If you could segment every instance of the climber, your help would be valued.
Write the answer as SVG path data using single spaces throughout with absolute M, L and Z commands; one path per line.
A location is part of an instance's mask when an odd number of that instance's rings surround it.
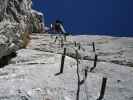
M 59 34 L 65 34 L 66 32 L 63 26 L 63 22 L 59 20 L 56 20 L 54 24 L 51 24 L 51 29 L 52 33 Z
M 58 34 L 59 36 L 58 37 L 56 36 L 55 42 L 56 40 L 57 39 L 60 37 L 61 39 L 63 34 L 64 37 L 64 40 L 66 40 L 66 32 L 63 26 L 63 22 L 59 20 L 56 20 L 54 24 L 51 24 L 51 32 L 54 34 Z
M 63 26 L 63 22 L 59 20 L 56 20 L 55 24 L 54 25 L 56 34 L 57 33 L 62 34 L 66 36 L 72 34 L 70 32 L 66 32 Z

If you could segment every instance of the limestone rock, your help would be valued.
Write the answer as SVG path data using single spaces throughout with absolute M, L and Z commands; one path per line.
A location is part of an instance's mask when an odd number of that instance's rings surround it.
M 44 26 L 44 20 L 43 19 L 44 17 L 42 13 L 35 10 L 32 10 L 31 23 L 30 21 L 31 25 L 31 28 L 33 33 L 36 33 L 45 31 Z
M 31 26 L 33 26 L 30 24 L 33 24 L 33 20 L 31 22 L 31 18 L 38 21 L 37 22 L 35 21 L 37 24 L 33 27 L 36 29 L 36 32 L 42 32 L 39 30 L 43 30 L 43 24 L 40 28 L 41 25 L 43 14 L 39 15 L 39 14 L 36 10 L 36 13 L 33 13 L 33 11 L 31 7 L 32 5 L 32 1 L 30 0 L 0 0 L 0 58 L 4 56 L 8 55 L 13 52 L 14 52 L 19 49 L 26 46 L 28 44 L 30 37 L 29 39 L 29 34 L 33 32 L 34 32 Z M 40 18 L 40 23 L 37 23 L 39 20 Z M 32 16 L 35 15 L 37 16 Z

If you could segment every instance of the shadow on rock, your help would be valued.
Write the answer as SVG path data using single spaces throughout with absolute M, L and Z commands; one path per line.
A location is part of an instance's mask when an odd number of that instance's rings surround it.
M 16 52 L 12 52 L 12 53 L 6 56 L 3 56 L 0 60 L 0 68 L 2 68 L 7 65 L 8 65 L 10 60 L 15 57 L 17 56 Z

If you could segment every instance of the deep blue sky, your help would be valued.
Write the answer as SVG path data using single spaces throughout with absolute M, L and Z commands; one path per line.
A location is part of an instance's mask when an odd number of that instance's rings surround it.
M 130 35 L 133 36 L 133 0 L 33 0 L 33 8 L 34 8 L 44 13 L 45 19 L 46 24 L 49 25 L 57 19 L 61 19 L 64 23 L 66 30 L 70 32 L 77 33 L 90 33 L 105 34 L 110 35 L 108 34 L 128 36 Z

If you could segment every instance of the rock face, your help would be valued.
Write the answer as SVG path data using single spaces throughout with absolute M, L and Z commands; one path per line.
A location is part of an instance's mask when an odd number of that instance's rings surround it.
M 43 14 L 35 10 L 32 10 L 31 23 L 30 21 L 31 25 L 31 28 L 33 33 L 43 32 L 45 30 L 44 27 L 44 22 L 43 18 L 44 18 Z
M 76 60 L 70 57 L 66 56 L 64 64 L 64 69 L 62 74 L 57 74 L 60 70 L 61 59 L 62 55 L 55 53 L 60 53 L 64 49 L 60 47 L 59 40 L 53 42 L 57 34 L 52 36 L 52 38 L 50 34 L 31 34 L 31 41 L 28 45 L 27 48 L 23 49 L 17 51 L 17 56 L 11 60 L 9 64 L 5 67 L 0 69 L 0 100 L 76 100 L 78 89 L 77 90 L 78 85 L 77 64 Z M 79 55 L 83 55 L 83 52 L 89 58 L 90 54 L 94 53 L 91 45 L 91 41 L 95 41 L 96 51 L 98 55 L 98 60 L 102 60 L 104 59 L 107 61 L 97 61 L 97 67 L 91 73 L 90 70 L 93 66 L 93 61 L 88 59 L 87 60 L 79 59 L 79 73 L 80 77 L 82 84 L 80 85 L 79 96 L 79 100 L 98 100 L 100 93 L 102 82 L 103 77 L 108 77 L 105 94 L 103 100 L 133 100 L 133 68 L 125 65 L 121 65 L 110 62 L 111 60 L 115 60 L 120 61 L 124 56 L 125 62 L 129 60 L 129 61 L 133 62 L 133 38 L 106 37 L 104 36 L 67 36 L 67 40 L 64 44 L 64 47 L 66 47 L 66 53 L 70 53 L 78 49 L 73 43 L 75 41 L 81 43 L 81 48 L 82 49 L 78 50 Z M 123 53 L 121 54 L 117 53 L 123 49 Z M 88 73 L 86 75 L 84 70 L 88 70 Z M 85 78 L 85 74 L 87 77 Z M 82 81 L 84 79 L 86 81 Z
M 29 35 L 31 32 L 42 32 L 43 30 L 43 24 L 42 26 L 43 19 L 42 21 L 43 14 L 40 15 L 39 12 L 36 11 L 36 13 L 31 9 L 32 1 L 30 0 L 0 0 L 0 58 L 4 56 L 8 55 L 13 52 L 14 52 L 19 49 L 26 46 L 29 41 Z M 34 20 L 36 25 L 32 25 L 34 22 Z M 34 30 L 33 28 L 35 28 L 35 31 Z

